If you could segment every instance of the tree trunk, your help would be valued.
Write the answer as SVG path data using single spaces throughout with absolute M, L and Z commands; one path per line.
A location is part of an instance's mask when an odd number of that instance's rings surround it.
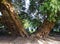
M 50 22 L 46 20 L 45 20 L 42 26 L 39 27 L 37 32 L 35 33 L 36 34 L 31 36 L 34 37 L 35 37 L 39 39 L 40 38 L 44 38 L 48 37 L 48 35 L 54 26 L 56 24 L 54 22 Z
M 0 4 L 0 11 L 2 12 L 3 16 L 2 15 L 3 24 L 5 24 L 8 28 L 8 29 L 12 31 L 12 33 L 20 35 L 23 37 L 26 36 L 28 37 L 28 35 L 26 31 L 23 27 L 19 18 L 17 17 L 19 17 L 15 12 L 13 7 L 11 3 L 8 3 L 7 1 L 5 2 Z

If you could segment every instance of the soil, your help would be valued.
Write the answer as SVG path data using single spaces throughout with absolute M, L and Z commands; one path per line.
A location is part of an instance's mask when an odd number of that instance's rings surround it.
M 0 36 L 0 44 L 60 44 L 60 35 L 58 36 L 51 36 L 50 38 L 50 35 L 47 39 L 46 37 L 46 40 L 38 39 L 40 40 L 29 38 L 24 38 L 17 36 L 19 37 L 13 36 Z

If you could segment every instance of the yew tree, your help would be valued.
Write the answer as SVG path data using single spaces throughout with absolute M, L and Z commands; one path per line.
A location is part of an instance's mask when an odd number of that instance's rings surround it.
M 17 33 L 24 37 L 24 36 L 32 36 L 32 37 L 43 38 L 43 37 L 47 37 L 50 32 L 54 26 L 56 22 L 60 19 L 59 15 L 60 16 L 59 14 L 60 14 L 60 0 L 27 0 L 27 1 L 26 0 L 0 0 L 0 5 L 1 7 L 0 7 L 0 10 L 2 13 L 3 14 L 3 17 L 2 17 L 4 22 L 2 22 L 8 26 L 8 28 L 10 28 L 12 32 L 14 32 L 15 35 Z M 14 30 L 15 30 L 15 32 L 14 31 L 12 31 L 13 30 L 12 27 L 8 24 L 8 22 L 11 24 L 12 24 L 11 21 L 13 22 L 13 27 L 15 25 Z M 10 18 L 10 19 L 7 19 L 8 21 L 4 20 L 5 17 L 8 16 L 8 18 Z M 29 1 L 27 2 L 27 1 Z M 4 8 L 4 9 L 3 8 Z M 7 22 L 7 23 L 6 22 Z

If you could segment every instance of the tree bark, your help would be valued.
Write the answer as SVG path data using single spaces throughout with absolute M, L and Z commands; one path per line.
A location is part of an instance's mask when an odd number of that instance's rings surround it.
M 34 35 L 31 36 L 39 39 L 40 38 L 44 38 L 45 40 L 46 36 L 47 38 L 49 34 L 53 27 L 54 27 L 55 23 L 54 22 L 50 22 L 47 20 L 45 20 L 42 26 L 39 27 L 37 31 Z
M 21 21 L 18 17 L 18 16 L 15 12 L 13 7 L 11 3 L 8 3 L 7 1 L 2 4 L 1 2 L 0 7 L 0 11 L 2 12 L 3 16 L 2 17 L 3 21 L 3 25 L 4 23 L 8 28 L 9 29 L 13 32 L 12 33 L 20 35 L 23 37 L 26 36 L 28 37 L 28 33 L 26 31 L 23 27 L 21 23 Z

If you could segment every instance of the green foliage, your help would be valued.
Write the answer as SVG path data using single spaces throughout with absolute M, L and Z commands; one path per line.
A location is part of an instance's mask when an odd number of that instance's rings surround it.
M 37 25 L 37 20 L 35 24 L 34 20 L 33 22 L 27 19 L 23 19 L 22 22 L 25 29 L 28 30 L 29 33 L 31 34 L 36 31 L 36 28 L 38 24 Z M 34 29 L 34 27 L 35 27 L 35 28 Z
M 21 13 L 19 18 L 22 20 L 22 23 L 25 29 L 29 31 L 26 32 L 29 32 L 31 34 L 35 32 L 37 28 L 35 27 L 38 27 L 41 23 L 39 20 L 35 19 L 32 20 L 28 15 L 29 14 L 27 14 L 23 12 L 24 13 Z
M 47 14 L 48 18 L 46 18 L 50 21 L 51 21 L 55 22 L 56 20 L 55 16 L 56 17 L 57 16 L 57 12 L 60 11 L 60 0 L 46 0 L 42 3 L 41 4 L 39 8 L 42 14 Z
M 25 29 L 29 28 L 31 25 L 30 21 L 26 19 L 22 19 L 24 20 L 22 22 Z
M 30 8 L 31 13 L 32 12 L 36 9 L 35 1 L 33 0 L 31 0 L 29 10 Z
M 14 3 L 14 7 L 19 10 L 20 13 L 19 17 L 20 16 L 19 18 L 22 20 L 22 23 L 25 29 L 29 31 L 26 32 L 32 33 L 36 31 L 36 28 L 34 27 L 37 27 L 42 24 L 37 16 L 38 16 L 38 12 L 36 15 L 35 19 L 33 19 L 31 18 L 31 14 L 30 15 L 29 12 L 32 13 L 34 13 L 36 10 L 37 9 L 39 8 L 35 6 L 37 5 L 36 4 L 34 0 L 30 0 L 30 6 L 29 7 L 28 14 L 27 13 L 23 12 L 20 11 L 21 10 L 23 5 L 22 2 L 19 2 L 15 1 Z M 42 1 L 44 2 L 40 4 L 39 9 L 43 15 L 44 17 L 44 13 L 46 15 L 47 13 L 47 20 L 55 22 L 57 21 L 56 18 L 58 15 L 57 16 L 57 11 L 60 11 L 60 7 L 59 9 L 60 5 L 60 1 L 58 0 L 44 0 L 46 1 Z M 59 19 L 58 17 L 57 19 Z M 30 27 L 30 31 L 29 29 Z M 39 4 L 38 3 L 38 5 L 39 5 Z M 32 14 L 33 15 L 35 14 Z
M 31 15 L 24 12 L 21 12 L 21 14 L 19 14 L 19 17 L 22 21 L 22 23 L 24 27 L 27 31 L 30 35 L 31 34 L 35 32 L 38 26 L 42 24 L 39 20 L 35 19 L 33 19 L 28 15 Z

